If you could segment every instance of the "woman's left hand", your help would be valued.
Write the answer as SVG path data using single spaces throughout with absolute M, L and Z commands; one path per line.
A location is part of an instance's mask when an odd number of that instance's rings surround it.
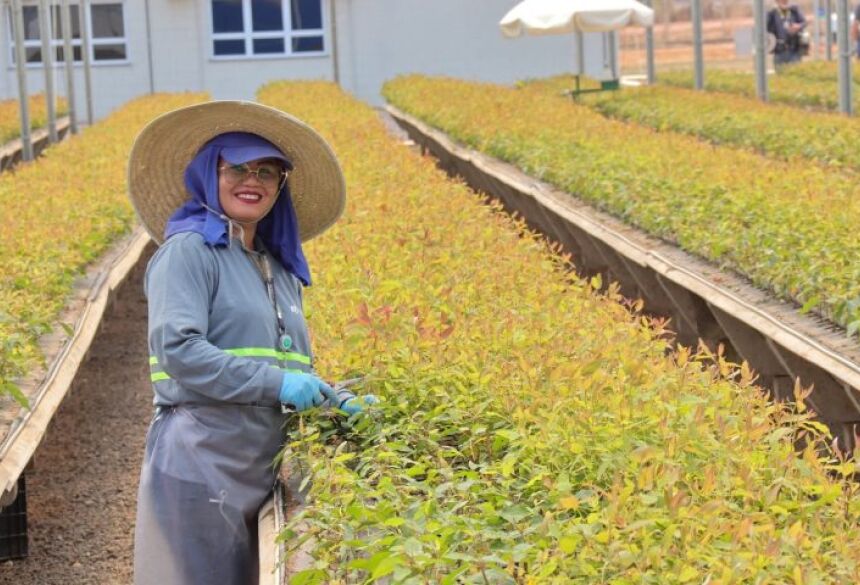
M 341 410 L 345 412 L 350 416 L 364 411 L 366 407 L 379 402 L 379 400 L 372 394 L 369 394 L 361 396 L 353 396 L 343 399 L 338 407 Z

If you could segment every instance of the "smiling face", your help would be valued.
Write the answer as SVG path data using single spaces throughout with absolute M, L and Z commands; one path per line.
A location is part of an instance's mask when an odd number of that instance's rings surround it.
M 253 227 L 270 211 L 276 202 L 280 184 L 283 179 L 282 168 L 277 160 L 269 159 L 258 160 L 239 165 L 234 165 L 222 159 L 219 164 L 219 201 L 223 211 L 227 216 L 241 224 L 246 228 Z

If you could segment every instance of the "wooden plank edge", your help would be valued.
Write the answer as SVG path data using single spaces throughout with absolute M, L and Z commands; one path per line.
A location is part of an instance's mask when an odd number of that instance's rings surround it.
M 20 161 L 23 144 L 21 138 L 16 138 L 0 147 L 0 169 L 7 170 L 13 167 Z M 49 131 L 47 127 L 42 127 L 32 131 L 31 137 L 31 141 L 34 151 L 34 156 L 37 157 L 50 145 L 49 136 Z M 60 142 L 64 140 L 68 135 L 70 127 L 70 120 L 68 116 L 64 116 L 57 119 L 56 122 L 58 137 Z
M 648 267 L 725 311 L 747 322 L 752 327 L 781 346 L 816 365 L 856 391 L 860 393 L 860 365 L 833 350 L 826 347 L 807 335 L 783 324 L 774 316 L 740 298 L 729 290 L 714 283 L 689 268 L 679 265 L 653 249 L 642 245 L 606 226 L 596 214 L 572 207 L 565 199 L 573 196 L 529 176 L 514 166 L 456 143 L 446 134 L 388 104 L 384 108 L 395 120 L 401 120 L 437 143 L 452 155 L 472 164 L 482 172 L 486 173 L 527 195 L 638 264 Z M 643 239 L 654 239 L 632 226 L 626 227 L 642 234 Z M 505 173 L 494 172 L 497 167 L 505 168 Z
M 121 242 L 127 247 L 111 264 L 106 278 L 100 280 L 97 291 L 91 291 L 74 333 L 55 360 L 47 377 L 40 387 L 32 406 L 24 419 L 3 443 L 0 459 L 0 494 L 11 489 L 22 473 L 47 431 L 48 425 L 71 386 L 77 373 L 94 339 L 111 295 L 125 279 L 138 261 L 150 239 L 147 233 L 138 226 L 133 233 Z
M 279 560 L 278 547 L 275 541 L 278 533 L 278 527 L 275 508 L 275 497 L 271 495 L 262 506 L 258 515 L 258 541 L 259 563 L 259 585 L 281 585 L 278 573 Z
M 283 585 L 287 583 L 286 576 L 286 562 L 285 545 L 276 539 L 284 527 L 286 519 L 286 500 L 284 483 L 280 479 L 275 482 L 273 492 L 262 506 L 258 515 L 259 585 Z
M 647 248 L 616 232 L 578 210 L 565 205 L 556 192 L 549 196 L 517 181 L 513 186 L 519 189 L 531 189 L 534 197 L 543 205 L 624 255 L 631 260 L 651 269 L 723 310 L 743 320 L 758 331 L 793 353 L 822 367 L 822 360 L 826 366 L 822 368 L 838 379 L 856 389 L 860 389 L 860 365 L 821 344 L 807 335 L 783 324 L 773 315 L 741 298 L 729 290 L 714 283 L 696 272 L 669 259 L 656 250 Z

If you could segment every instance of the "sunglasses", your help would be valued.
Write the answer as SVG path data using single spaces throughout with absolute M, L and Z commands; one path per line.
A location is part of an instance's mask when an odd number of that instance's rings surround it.
M 231 184 L 241 184 L 248 180 L 251 175 L 254 175 L 257 180 L 267 188 L 281 187 L 281 182 L 286 180 L 288 176 L 288 172 L 277 165 L 273 164 L 261 164 L 256 169 L 252 169 L 246 164 L 225 164 L 218 168 L 224 178 Z

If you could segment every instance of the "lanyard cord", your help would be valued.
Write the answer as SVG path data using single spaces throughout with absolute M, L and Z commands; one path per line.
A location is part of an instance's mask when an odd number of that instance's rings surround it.
M 251 257 L 262 277 L 266 288 L 267 294 L 273 307 L 275 313 L 279 338 L 279 345 L 278 349 L 287 349 L 286 339 L 292 344 L 291 338 L 286 334 L 286 326 L 283 318 L 283 314 L 277 301 L 276 292 L 273 275 L 270 263 L 264 252 L 260 253 L 246 249 L 243 243 L 243 248 Z M 201 201 L 201 205 L 208 211 L 226 222 L 228 229 L 228 245 L 232 245 L 234 223 L 243 234 L 244 230 L 240 222 L 235 221 L 223 213 L 219 212 Z
M 257 258 L 257 253 L 251 251 L 252 257 L 260 272 L 266 287 L 267 294 L 273 307 L 276 316 L 278 332 L 282 338 L 286 332 L 286 327 L 281 309 L 277 299 L 273 276 L 270 263 L 267 257 L 262 252 Z

